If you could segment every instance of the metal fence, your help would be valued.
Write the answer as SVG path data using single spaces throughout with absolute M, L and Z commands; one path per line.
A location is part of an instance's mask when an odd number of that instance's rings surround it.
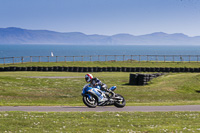
M 6 57 L 0 58 L 0 64 L 13 64 L 17 63 L 34 62 L 65 62 L 72 61 L 70 62 L 81 61 L 91 61 L 89 62 L 96 61 L 132 61 L 139 62 L 143 61 L 150 62 L 150 61 L 155 62 L 199 62 L 199 59 L 200 55 L 90 55 L 88 56 L 32 56 L 14 57 Z

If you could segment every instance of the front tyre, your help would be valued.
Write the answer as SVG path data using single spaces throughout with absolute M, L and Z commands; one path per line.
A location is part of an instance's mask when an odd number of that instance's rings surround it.
M 90 108 L 95 108 L 97 105 L 97 99 L 96 101 L 95 97 L 92 96 L 90 97 L 86 95 L 84 97 L 83 95 L 83 100 L 84 104 Z
M 123 108 L 124 107 L 126 103 L 124 97 L 119 94 L 115 94 L 115 97 L 116 101 L 114 102 L 114 106 L 116 106 L 118 108 Z

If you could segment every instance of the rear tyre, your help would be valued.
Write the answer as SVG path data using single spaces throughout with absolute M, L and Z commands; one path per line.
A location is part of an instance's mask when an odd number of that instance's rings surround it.
M 116 97 L 117 101 L 115 101 L 114 106 L 116 106 L 118 108 L 123 108 L 124 107 L 126 103 L 124 97 L 119 94 L 115 94 L 115 99 Z
M 91 96 L 90 99 L 86 94 L 84 97 L 83 95 L 83 100 L 84 104 L 90 108 L 95 108 L 97 105 L 97 101 L 95 97 Z

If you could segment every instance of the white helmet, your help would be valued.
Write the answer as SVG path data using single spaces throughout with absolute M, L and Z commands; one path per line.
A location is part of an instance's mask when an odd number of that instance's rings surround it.
M 90 79 L 94 79 L 93 78 L 92 74 L 89 74 L 89 73 L 85 75 L 85 78 L 86 82 L 90 82 L 92 80 Z

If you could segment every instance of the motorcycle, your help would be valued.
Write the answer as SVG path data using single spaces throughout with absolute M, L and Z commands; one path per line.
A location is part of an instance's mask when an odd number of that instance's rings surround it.
M 119 94 L 114 93 L 114 91 L 116 88 L 116 86 L 113 86 L 110 88 L 109 89 L 111 93 L 100 90 L 100 88 L 101 87 L 97 86 L 93 88 L 90 84 L 86 84 L 83 88 L 82 92 L 83 100 L 84 104 L 90 108 L 95 108 L 97 106 L 104 106 L 113 105 L 119 108 L 123 108 L 124 107 L 126 103 L 124 97 Z

